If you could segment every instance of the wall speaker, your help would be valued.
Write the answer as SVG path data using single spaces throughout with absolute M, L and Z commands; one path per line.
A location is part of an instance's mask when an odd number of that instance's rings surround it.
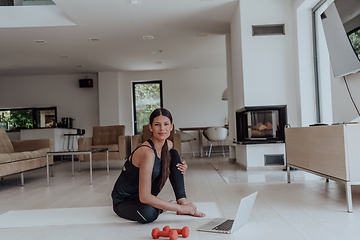
M 93 80 L 91 79 L 80 79 L 79 82 L 79 87 L 82 88 L 92 88 L 93 86 Z

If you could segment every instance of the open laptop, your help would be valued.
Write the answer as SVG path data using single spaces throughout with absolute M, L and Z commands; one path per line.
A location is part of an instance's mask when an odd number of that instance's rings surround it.
M 202 226 L 197 229 L 199 231 L 205 231 L 210 232 L 225 233 L 229 234 L 232 233 L 238 229 L 242 226 L 248 221 L 258 192 L 254 192 L 254 193 L 249 195 L 246 197 L 242 198 L 235 218 L 234 220 L 223 218 L 216 218 L 211 221 L 208 223 Z

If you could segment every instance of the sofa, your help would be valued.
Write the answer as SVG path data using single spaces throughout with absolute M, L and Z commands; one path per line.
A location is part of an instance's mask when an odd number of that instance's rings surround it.
M 93 126 L 93 137 L 83 137 L 78 139 L 78 150 L 84 150 L 100 148 L 108 148 L 109 154 L 109 159 L 124 159 L 130 154 L 131 146 L 131 136 L 125 136 L 125 125 L 114 125 L 112 126 Z M 92 156 L 92 160 L 106 160 L 106 152 L 102 152 L 98 153 L 94 153 Z M 89 155 L 80 154 L 79 157 L 79 161 L 89 161 Z
M 6 133 L 5 129 L 0 129 L 0 177 L 6 176 L 19 173 L 21 174 L 21 186 L 25 185 L 24 184 L 24 172 L 35 169 L 47 166 L 47 161 L 46 156 L 47 152 L 52 151 L 52 139 L 21 140 L 11 141 Z M 49 159 L 49 165 L 53 167 L 53 158 L 52 155 Z
M 147 140 L 152 137 L 152 134 L 149 128 L 149 125 L 144 125 L 143 127 L 143 131 L 141 134 L 133 135 L 131 141 L 131 146 L 133 152 L 139 145 L 140 145 Z M 167 138 L 173 142 L 173 149 L 177 150 L 178 153 L 181 154 L 181 139 L 180 134 L 174 132 L 175 127 L 174 127 L 170 134 L 169 138 Z

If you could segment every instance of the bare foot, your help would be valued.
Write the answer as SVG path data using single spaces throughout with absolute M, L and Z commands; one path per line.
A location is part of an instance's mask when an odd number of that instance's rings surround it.
M 194 215 L 192 216 L 198 217 L 202 217 L 200 218 L 205 217 L 205 214 L 199 211 L 196 211 Z
M 182 205 L 188 204 L 187 198 L 182 198 L 177 200 L 177 204 Z M 197 211 L 191 216 L 200 217 L 205 217 L 205 214 L 199 211 Z M 177 213 L 179 215 L 183 215 L 185 214 Z
M 198 217 L 202 218 L 205 217 L 205 214 L 199 211 L 196 211 L 195 214 L 194 214 L 190 216 Z M 184 214 L 177 212 L 177 215 L 191 215 L 189 214 Z
M 205 217 L 205 214 L 204 213 L 197 210 L 196 211 L 194 214 L 186 214 L 177 212 L 177 215 L 190 215 L 196 217 L 200 217 L 201 218 Z

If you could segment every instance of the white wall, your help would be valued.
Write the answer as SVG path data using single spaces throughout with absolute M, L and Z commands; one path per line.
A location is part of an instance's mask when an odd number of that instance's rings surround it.
M 331 91 L 332 113 L 332 118 L 333 122 L 337 123 L 342 122 L 349 122 L 360 116 L 359 115 L 351 99 L 346 86 L 345 81 L 343 77 L 335 78 L 330 65 L 329 54 L 326 54 L 323 60 L 320 64 L 327 66 L 329 66 L 327 73 L 331 81 Z M 349 90 L 358 109 L 360 109 L 360 72 L 344 76 L 348 84 Z M 327 51 L 327 47 L 326 43 L 324 47 Z M 333 1 L 329 1 L 328 5 Z
M 295 52 L 294 47 L 292 8 L 292 2 L 285 0 L 247 0 L 240 1 L 242 41 L 244 85 L 245 93 L 245 106 L 282 105 L 287 104 L 288 118 L 289 123 L 297 124 L 297 113 L 295 80 L 295 69 L 294 56 Z M 285 35 L 256 36 L 252 36 L 252 25 L 263 25 L 266 24 L 285 24 Z M 268 11 L 257 11 L 259 5 Z
M 227 69 L 227 88 L 228 98 L 227 102 L 228 108 L 228 125 L 229 133 L 228 137 L 229 141 L 229 159 L 232 160 L 236 159 L 236 145 L 233 143 L 236 139 L 236 120 L 234 108 L 234 101 L 233 84 L 232 69 L 231 38 L 230 34 L 229 34 L 227 35 L 226 36 L 226 47 Z
M 126 131 L 127 135 L 132 135 L 133 133 L 134 126 L 132 126 L 133 122 L 132 117 L 133 108 L 132 107 L 132 82 L 127 79 L 129 79 L 126 74 L 125 72 L 121 72 L 120 74 L 119 72 L 119 105 L 120 123 L 124 123 L 126 126 Z
M 317 47 L 318 73 L 319 87 L 320 117 L 320 121 L 323 123 L 332 124 L 333 122 L 332 104 L 331 89 L 331 70 L 329 58 L 329 54 L 325 37 L 323 26 L 320 15 L 328 6 L 328 1 L 316 11 L 315 16 L 316 33 Z
M 331 68 L 330 60 L 325 37 L 321 22 L 317 26 L 319 55 L 318 59 L 319 63 L 319 68 L 321 92 L 320 95 L 322 104 L 321 105 L 322 115 L 325 123 L 349 122 L 358 117 L 358 114 L 352 102 L 344 81 L 344 78 L 335 78 Z M 360 73 L 356 73 L 345 76 L 352 96 L 358 108 L 360 108 Z M 329 0 L 323 6 L 321 10 L 325 10 L 328 5 L 333 1 Z
M 161 71 L 135 72 L 126 72 L 123 77 L 128 83 L 133 81 L 152 80 L 162 80 L 163 88 L 163 97 L 164 107 L 171 111 L 176 128 L 185 127 L 223 125 L 227 116 L 227 102 L 221 100 L 222 94 L 226 87 L 226 68 L 197 68 L 195 69 L 169 70 Z M 120 90 L 120 94 L 129 96 L 127 100 L 130 100 L 131 84 L 124 84 L 124 79 Z M 127 120 L 132 120 L 131 112 L 126 112 Z M 124 104 L 132 104 L 127 101 Z
M 246 166 L 248 171 L 249 170 L 255 169 L 262 169 L 256 167 L 263 166 L 264 166 L 265 160 L 265 155 L 273 155 L 284 154 L 285 151 L 285 145 L 286 144 L 282 143 L 280 144 L 262 144 L 261 148 L 260 149 L 258 145 L 247 145 L 246 148 L 247 159 L 248 158 L 252 159 L 252 161 L 248 161 Z M 284 155 L 284 161 L 286 160 Z
M 100 126 L 118 125 L 120 124 L 119 101 L 118 73 L 116 72 L 105 72 L 99 73 L 99 79 L 102 79 L 99 82 L 99 96 L 102 96 L 99 99 L 99 116 Z
M 231 31 L 230 39 L 229 41 L 231 45 L 231 56 L 232 84 L 232 88 L 227 90 L 232 94 L 232 98 L 229 98 L 230 105 L 229 110 L 229 119 L 232 117 L 236 121 L 236 119 L 233 115 L 234 112 L 245 105 L 245 101 L 244 98 L 245 94 L 244 89 L 243 66 L 242 43 L 241 27 L 240 2 L 236 7 L 236 8 L 231 19 L 231 25 L 230 23 Z M 247 165 L 246 148 L 244 145 L 235 144 L 235 151 L 236 161 L 245 167 Z M 230 130 L 233 131 L 233 136 L 236 141 L 236 122 L 234 128 L 230 124 Z
M 234 91 L 245 99 L 237 99 L 234 95 L 234 110 L 246 105 L 247 106 L 284 104 L 288 105 L 288 121 L 291 126 L 307 126 L 316 122 L 316 110 L 313 45 L 312 26 L 312 8 L 317 4 L 318 0 L 296 0 L 292 1 L 280 0 L 241 0 L 239 8 L 235 12 L 231 24 L 231 34 L 233 59 L 233 81 Z M 253 37 L 251 33 L 251 25 L 276 24 L 285 23 L 285 35 Z M 322 114 L 326 120 L 331 120 L 332 109 L 331 104 L 330 91 L 329 77 L 322 71 L 323 79 L 321 83 Z M 268 11 L 258 11 L 258 4 Z M 237 66 L 243 65 L 242 69 Z
M 234 112 L 245 105 L 244 79 L 243 72 L 243 62 L 242 41 L 241 24 L 240 7 L 240 3 L 235 10 L 231 20 L 231 51 L 232 73 L 232 83 L 233 81 L 232 89 L 228 89 L 231 90 L 233 94 L 233 110 Z
M 292 124 L 292 126 L 308 126 L 316 122 L 316 105 L 315 88 L 313 44 L 312 15 L 312 8 L 317 4 L 318 0 L 295 0 L 293 8 L 294 13 L 294 30 L 295 28 L 294 37 L 296 49 L 295 56 L 296 70 L 296 89 L 298 89 L 297 95 L 298 123 L 297 125 Z
M 231 22 L 232 61 L 233 75 L 234 111 L 243 106 L 287 105 L 288 121 L 291 125 L 299 125 L 299 97 L 296 78 L 296 56 L 294 31 L 293 2 L 285 0 L 241 0 L 238 7 L 235 12 Z M 268 145 L 260 144 L 256 145 L 237 146 L 236 151 L 237 161 L 245 167 L 259 167 L 264 166 L 264 154 L 284 154 L 284 149 L 283 144 L 275 145 Z M 252 25 L 265 25 L 267 24 L 285 24 L 285 35 L 252 36 Z M 259 6 L 267 11 L 259 11 Z
M 239 8 L 235 12 L 231 24 L 232 53 L 233 80 L 233 92 L 240 96 L 234 98 L 234 106 L 251 106 L 277 104 L 286 104 L 288 108 L 288 122 L 293 126 L 307 126 L 316 122 L 316 109 L 312 26 L 312 8 L 317 4 L 319 0 L 296 0 L 292 1 L 280 0 L 241 0 Z M 321 113 L 323 121 L 328 123 L 350 121 L 357 117 L 357 113 L 348 95 L 343 79 L 333 78 L 329 64 L 328 54 L 321 48 L 319 53 L 322 64 L 319 68 L 320 72 L 320 89 Z M 262 156 L 271 150 L 283 152 L 282 146 L 277 150 L 273 147 L 249 146 L 237 146 L 236 151 L 237 161 L 246 167 L 257 167 L 263 160 Z M 251 37 L 251 25 L 273 24 L 285 23 L 286 36 Z M 360 73 L 346 76 L 355 102 L 360 106 Z M 265 11 L 257 11 L 260 4 Z M 324 45 L 323 39 L 318 38 L 322 43 Z
M 126 135 L 133 135 L 132 100 L 132 81 L 157 80 L 162 80 L 163 90 L 163 99 L 164 107 L 171 111 L 176 129 L 183 127 L 214 126 L 224 125 L 225 120 L 228 116 L 227 101 L 221 101 L 222 94 L 227 86 L 227 77 L 226 73 L 227 69 L 224 67 L 217 68 L 202 68 L 156 71 L 128 72 L 122 72 L 117 76 L 119 93 L 119 106 L 120 124 L 126 125 Z M 107 96 L 101 93 L 99 97 L 102 103 L 101 107 L 106 106 Z M 183 144 L 183 152 L 190 152 L 190 146 Z M 102 79 L 103 73 L 99 73 L 99 83 L 102 87 Z M 197 132 L 190 132 L 194 137 L 198 138 Z M 194 150 L 198 149 L 196 143 L 193 146 Z M 107 78 L 104 82 L 110 82 Z M 225 40 L 224 42 L 224 50 L 225 48 Z
M 312 8 L 317 4 L 318 0 L 295 0 L 294 8 L 296 12 L 296 37 L 298 48 L 298 79 L 300 99 L 301 122 L 301 126 L 307 126 L 312 123 L 316 122 L 316 111 L 314 68 L 312 21 Z M 341 122 L 348 122 L 354 119 L 358 116 L 357 112 L 348 94 L 343 78 L 334 78 L 331 68 L 326 42 L 321 24 L 317 24 L 319 50 L 318 54 L 320 78 L 320 87 L 321 109 L 322 121 L 326 123 Z M 346 76 L 352 95 L 356 104 L 360 106 L 360 73 Z M 328 1 L 323 8 L 332 2 Z
M 331 76 L 332 100 L 333 120 L 335 123 L 342 122 L 347 122 L 351 121 L 359 116 L 352 102 L 348 92 L 343 78 L 334 78 L 332 74 Z M 355 73 L 357 74 L 353 74 L 345 76 L 352 96 L 357 107 L 360 111 L 360 73 Z
M 86 129 L 86 136 L 92 136 L 92 127 L 99 124 L 99 110 L 98 87 L 97 74 L 71 74 L 67 75 L 54 75 L 32 76 L 22 76 L 0 77 L 0 108 L 25 107 L 36 107 L 57 106 L 58 123 L 64 117 L 74 118 L 73 127 Z M 82 79 L 86 76 L 93 79 L 94 88 L 79 88 L 79 79 Z

